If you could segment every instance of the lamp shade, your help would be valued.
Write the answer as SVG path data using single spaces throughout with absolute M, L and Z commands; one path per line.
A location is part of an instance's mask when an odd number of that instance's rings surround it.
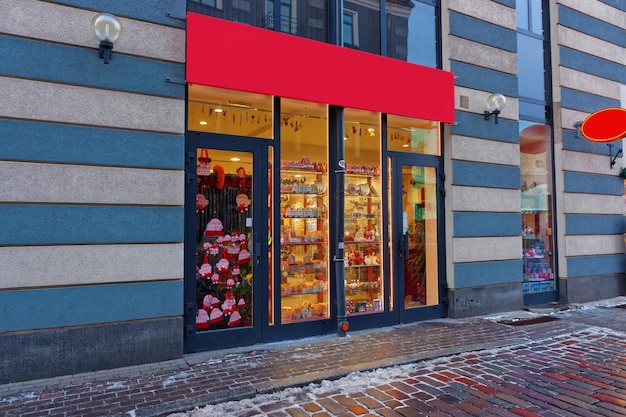
M 100 13 L 93 17 L 91 24 L 92 33 L 93 33 L 97 40 L 102 41 L 114 42 L 121 37 L 123 30 L 121 22 L 113 15 L 105 13 Z
M 486 101 L 486 109 L 491 112 L 495 110 L 500 111 L 505 107 L 506 103 L 506 98 L 502 94 L 498 93 L 494 93 L 489 95 Z

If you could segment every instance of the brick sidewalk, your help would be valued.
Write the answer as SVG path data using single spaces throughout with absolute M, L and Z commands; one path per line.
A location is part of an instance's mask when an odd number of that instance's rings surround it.
M 507 346 L 572 332 L 589 327 L 572 321 L 560 320 L 528 326 L 511 326 L 479 318 L 457 320 L 445 319 L 350 333 L 348 337 L 330 336 L 188 355 L 181 359 L 159 363 L 0 386 L 0 416 L 113 416 L 117 415 L 158 416 L 191 409 L 195 406 L 245 398 L 283 388 L 297 386 L 324 379 L 336 379 L 358 370 L 367 370 L 491 348 Z

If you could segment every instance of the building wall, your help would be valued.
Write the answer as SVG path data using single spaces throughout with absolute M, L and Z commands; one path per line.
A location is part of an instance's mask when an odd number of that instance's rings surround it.
M 560 0 L 554 2 L 552 35 L 553 53 L 559 65 L 553 65 L 554 90 L 559 93 L 555 98 L 555 117 L 561 125 L 555 140 L 555 156 L 561 169 L 557 177 L 560 189 L 557 195 L 560 246 L 559 261 L 561 298 L 570 302 L 584 302 L 626 293 L 624 273 L 626 266 L 624 254 L 624 190 L 623 179 L 618 176 L 623 163 L 622 157 L 618 158 L 614 167 L 610 167 L 609 149 L 607 144 L 590 142 L 578 135 L 574 125 L 595 111 L 609 107 L 623 107 L 626 103 L 621 102 L 620 91 L 626 83 L 626 5 L 620 0 Z M 613 156 L 622 146 L 618 141 L 613 150 Z
M 450 317 L 463 317 L 521 308 L 523 303 L 521 280 L 522 265 L 520 179 L 520 159 L 518 126 L 516 32 L 515 0 L 499 1 L 480 0 L 470 2 L 459 0 L 442 1 L 444 20 L 444 60 L 456 77 L 456 123 L 446 133 L 444 140 L 446 163 L 446 230 L 447 265 L 450 307 Z M 482 115 L 487 97 L 495 91 L 507 96 L 507 104 L 501 114 L 497 126 L 493 120 L 484 121 Z
M 0 0 L 0 40 L 3 56 L 0 67 L 0 178 L 0 250 L 0 383 L 164 360 L 182 356 L 184 137 L 185 106 L 184 73 L 184 21 L 167 15 L 185 17 L 185 3 L 181 0 L 131 2 L 74 0 L 70 1 Z M 109 66 L 98 58 L 98 43 L 89 31 L 92 17 L 100 11 L 114 14 L 121 19 L 126 33 L 115 45 Z M 166 82 L 166 78 L 182 83 Z

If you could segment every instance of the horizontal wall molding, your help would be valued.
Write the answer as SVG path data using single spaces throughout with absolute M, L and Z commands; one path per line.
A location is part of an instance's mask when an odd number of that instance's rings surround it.
M 580 256 L 616 254 L 624 254 L 624 237 L 622 233 L 618 234 L 610 235 L 585 235 L 565 236 L 565 256 L 571 257 Z
M 450 48 L 450 59 L 480 66 L 510 74 L 517 74 L 517 56 L 515 53 L 506 51 L 495 47 L 489 46 L 454 36 L 449 35 L 448 39 Z
M 27 330 L 57 328 L 64 327 L 178 316 L 182 316 L 183 296 L 183 280 L 158 282 L 102 285 L 76 287 L 5 291 L 0 292 L 0 309 L 3 319 L 0 323 L 0 333 Z
M 0 118 L 0 160 L 13 160 L 39 162 L 57 162 L 61 163 L 173 169 L 184 169 L 184 135 L 180 135 L 120 130 L 114 129 L 18 120 Z
M 155 243 L 182 242 L 184 238 L 184 209 L 179 207 L 85 206 L 0 204 L 0 245 L 98 244 L 121 243 Z
M 583 214 L 624 214 L 624 200 L 623 196 L 604 195 L 595 194 L 563 193 L 564 213 Z
M 590 215 L 582 214 L 578 215 L 574 214 L 565 215 L 565 233 L 568 235 L 580 235 L 603 234 L 621 234 L 626 233 L 626 227 L 625 219 L 623 214 L 609 215 Z
M 590 74 L 565 67 L 561 67 L 557 70 L 560 72 L 560 80 L 561 86 L 574 90 L 580 91 L 614 100 L 620 100 L 620 83 Z
M 511 104 L 509 99 L 518 97 L 518 81 L 516 75 L 508 74 L 475 65 L 457 61 L 450 61 L 450 70 L 456 74 L 462 74 L 455 82 L 455 91 L 457 94 L 462 90 L 458 87 L 465 87 L 476 91 L 480 91 L 489 95 L 494 85 L 498 85 L 498 91 L 507 97 L 507 105 L 501 112 L 507 116 L 504 118 L 517 119 L 518 114 L 516 102 L 513 109 L 510 108 Z M 479 112 L 481 115 L 484 110 L 485 100 L 481 100 Z
M 106 10 L 101 10 L 119 16 L 123 16 L 172 26 L 182 28 L 186 27 L 184 23 L 180 18 L 185 16 L 186 10 L 185 2 L 177 0 L 143 0 L 140 2 L 130 2 L 127 0 L 106 0 Z M 95 6 L 93 0 L 55 0 L 55 2 L 66 5 L 86 9 L 91 9 Z
M 561 103 L 563 107 L 592 113 L 603 108 L 616 107 L 620 107 L 620 101 L 588 93 L 567 88 L 561 88 Z
M 522 240 L 520 236 L 514 237 L 487 237 L 465 238 L 453 238 L 452 244 L 453 246 L 453 263 L 460 263 L 505 260 L 513 260 L 520 259 L 522 255 Z
M 582 13 L 573 9 L 560 5 L 558 10 L 559 20 L 559 24 L 582 32 L 601 40 L 625 47 L 626 45 L 626 36 L 624 36 L 624 29 L 623 20 L 621 25 L 614 25 L 595 17 L 597 13 L 596 11 L 588 14 Z
M 616 175 L 611 176 L 603 175 L 598 175 L 575 172 L 564 172 L 564 191 L 574 193 L 587 193 L 613 195 L 624 195 L 624 180 Z
M 118 204 L 131 205 L 161 205 L 184 206 L 184 171 L 131 168 L 121 168 L 4 161 L 0 161 L 0 178 L 12 178 L 11 181 L 0 182 L 0 194 L 3 202 L 30 203 Z
M 0 89 L 3 93 L 3 99 L 0 103 L 0 117 L 35 120 L 126 129 L 183 134 L 185 127 L 185 100 L 142 95 L 83 87 L 4 77 L 0 77 Z
M 0 247 L 0 289 L 64 286 L 128 282 L 134 282 L 183 279 L 183 243 L 165 244 L 88 245 Z
M 622 0 L 606 0 L 602 1 L 594 0 L 587 0 L 583 1 L 577 0 L 559 0 L 559 4 L 587 15 L 592 16 L 605 22 L 615 26 L 620 27 L 623 25 L 623 14 L 620 14 L 617 9 L 611 6 L 612 1 L 616 3 Z M 620 11 L 624 11 L 623 7 Z
M 626 269 L 626 255 L 622 254 L 616 254 L 614 255 L 590 256 L 571 257 L 566 259 L 568 273 L 568 277 L 577 277 L 603 275 L 616 273 L 623 274 Z
M 517 52 L 516 31 L 462 14 L 450 10 L 449 17 L 450 34 L 459 37 L 495 47 L 511 52 Z M 476 13 L 475 8 L 472 12 Z
M 454 237 L 482 237 L 509 236 L 521 236 L 521 215 L 517 213 L 472 212 L 453 212 Z
M 622 65 L 624 64 L 623 60 L 624 48 L 578 31 L 562 26 L 558 26 L 558 37 L 560 45 L 574 49 L 596 57 Z
M 477 187 L 453 186 L 451 195 L 452 203 L 452 210 L 456 211 L 505 212 L 521 214 L 521 194 L 520 190 L 504 189 Z
M 22 0 L 18 1 L 0 1 L 0 14 L 5 17 L 0 22 L 0 33 L 85 47 L 98 51 L 98 42 L 90 32 L 90 21 L 98 12 L 84 9 L 64 6 L 50 2 L 34 0 Z M 124 34 L 114 45 L 113 59 L 110 63 L 114 65 L 116 54 L 126 54 L 140 56 L 154 59 L 181 63 L 185 63 L 185 33 L 184 29 L 150 23 L 118 16 L 124 28 Z M 96 52 L 95 59 L 99 60 Z M 149 7 L 142 2 L 142 6 Z M 102 10 L 110 13 L 110 10 Z
M 626 83 L 626 74 L 623 68 L 623 64 L 611 61 L 568 47 L 560 46 L 559 50 L 560 66 L 570 68 L 621 83 Z
M 452 159 L 485 163 L 519 166 L 520 162 L 520 148 L 518 144 L 460 136 L 456 135 L 452 135 Z
M 516 31 L 517 23 L 516 25 L 515 9 L 489 0 L 474 0 L 471 3 L 465 0 L 448 0 L 448 9 L 452 11 L 456 11 L 463 14 L 472 16 L 478 19 Z
M 97 48 L 91 49 L 15 37 L 0 35 L 0 42 L 3 46 L 4 59 L 0 60 L 0 74 L 22 78 L 70 84 L 150 95 L 171 97 L 185 99 L 185 85 L 166 82 L 166 78 L 185 80 L 185 71 L 184 64 L 178 64 L 113 53 L 111 64 L 106 66 L 98 57 Z M 39 65 L 43 61 L 47 65 Z
M 486 285 L 495 285 L 509 283 L 517 283 L 521 282 L 522 270 L 522 260 L 513 260 L 511 261 L 479 262 L 467 263 L 458 263 L 454 264 L 454 283 L 453 288 L 482 287 Z
M 520 190 L 520 168 L 514 166 L 480 163 L 452 160 L 452 173 L 453 177 L 452 182 L 455 185 L 486 187 L 515 189 Z

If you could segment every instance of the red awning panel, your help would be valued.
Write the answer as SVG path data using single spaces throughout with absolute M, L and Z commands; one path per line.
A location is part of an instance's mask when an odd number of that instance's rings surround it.
M 193 13 L 187 13 L 187 55 L 186 78 L 188 83 L 204 85 L 311 101 L 322 103 L 450 123 L 454 122 L 454 85 L 452 73 L 385 57 L 233 22 Z

